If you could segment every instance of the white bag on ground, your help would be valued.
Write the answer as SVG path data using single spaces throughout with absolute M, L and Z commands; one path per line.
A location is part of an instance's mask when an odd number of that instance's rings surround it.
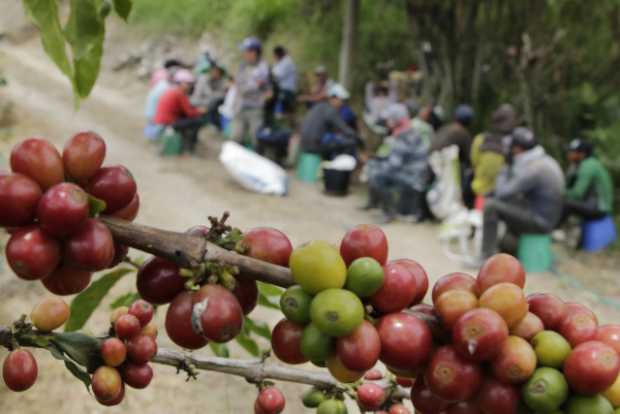
M 274 162 L 255 153 L 234 142 L 230 141 L 224 143 L 219 157 L 221 162 L 234 179 L 247 189 L 259 193 L 283 196 L 287 194 L 288 190 L 288 177 L 285 171 Z
M 336 157 L 332 160 L 323 162 L 321 166 L 325 169 L 328 169 L 342 171 L 353 171 L 356 166 L 356 159 L 352 156 L 347 154 L 343 154 Z

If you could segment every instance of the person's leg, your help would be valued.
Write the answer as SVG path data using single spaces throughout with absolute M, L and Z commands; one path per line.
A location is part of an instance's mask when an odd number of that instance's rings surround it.
M 240 144 L 244 144 L 245 135 L 247 130 L 247 126 L 245 114 L 245 110 L 241 110 L 235 114 L 232 120 L 231 131 L 231 140 Z
M 183 144 L 183 152 L 194 153 L 196 145 L 198 138 L 198 133 L 203 123 L 202 118 L 184 118 L 178 120 L 172 127 L 182 136 Z
M 598 219 L 604 217 L 607 213 L 600 210 L 593 203 L 585 201 L 580 201 L 565 199 L 564 204 L 562 220 L 558 226 L 565 222 L 568 217 L 574 215 L 580 216 L 582 218 L 588 220 L 593 220 Z
M 247 111 L 247 117 L 248 131 L 251 137 L 251 142 L 254 148 L 256 148 L 258 143 L 257 134 L 259 130 L 263 124 L 264 119 L 263 118 L 263 109 L 253 109 Z
M 397 191 L 398 183 L 394 180 L 390 174 L 378 174 L 375 178 L 375 184 L 380 206 L 383 213 L 382 223 L 387 223 L 392 221 L 396 218 L 398 203 Z

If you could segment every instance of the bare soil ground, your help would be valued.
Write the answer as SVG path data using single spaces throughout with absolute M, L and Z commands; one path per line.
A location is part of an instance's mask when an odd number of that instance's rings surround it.
M 142 110 L 146 87 L 131 76 L 105 71 L 91 98 L 84 102 L 78 111 L 74 110 L 69 85 L 41 52 L 38 40 L 27 36 L 17 42 L 0 42 L 0 63 L 10 83 L 0 93 L 15 102 L 18 122 L 0 143 L 0 168 L 5 168 L 10 147 L 20 139 L 34 135 L 46 137 L 59 146 L 78 130 L 91 129 L 100 133 L 108 143 L 108 162 L 125 164 L 130 167 L 138 182 L 142 201 L 138 222 L 173 230 L 181 230 L 205 221 L 207 215 L 230 211 L 233 223 L 243 229 L 259 225 L 275 226 L 286 232 L 295 244 L 314 239 L 338 242 L 345 231 L 356 224 L 373 220 L 369 215 L 356 209 L 363 201 L 363 194 L 354 194 L 346 198 L 334 198 L 323 195 L 319 187 L 292 180 L 291 193 L 286 199 L 248 193 L 232 181 L 217 161 L 219 138 L 212 136 L 204 137 L 199 157 L 162 159 L 142 137 Z M 197 381 L 187 383 L 169 367 L 157 367 L 155 380 L 147 390 L 130 392 L 121 406 L 109 409 L 99 406 L 59 362 L 42 352 L 36 352 L 39 363 L 39 380 L 31 391 L 14 395 L 0 383 L 0 414 L 57 412 L 65 414 L 110 412 L 173 413 L 250 413 L 255 393 L 254 387 L 238 377 L 203 372 Z M 411 257 L 425 265 L 432 282 L 448 272 L 467 270 L 445 258 L 440 251 L 436 226 L 395 223 L 384 227 L 390 241 L 390 257 Z M 574 284 L 572 280 L 548 274 L 530 275 L 527 290 L 553 292 L 567 299 L 581 301 L 592 307 L 603 322 L 620 321 L 620 311 L 605 304 L 594 292 L 619 292 L 616 279 L 619 273 L 616 266 L 603 278 L 590 269 L 582 282 L 593 291 Z M 19 281 L 0 260 L 0 325 L 8 324 L 21 314 L 30 312 L 32 306 L 46 291 L 38 284 Z M 286 413 L 306 413 L 297 397 L 306 387 L 291 384 L 281 384 L 288 399 Z M 104 305 L 86 326 L 94 332 L 101 331 L 108 318 Z M 121 43 L 123 34 L 112 34 L 109 44 L 112 51 L 126 50 L 132 43 Z M 113 289 L 112 297 L 132 290 L 134 281 L 128 278 Z M 259 309 L 256 316 L 275 324 L 279 315 Z M 248 357 L 243 351 L 233 346 L 233 357 Z M 572 270 L 576 261 L 566 256 L 564 263 Z M 161 346 L 169 346 L 170 342 L 161 331 Z M 157 318 L 163 327 L 163 308 Z M 0 360 L 7 352 L 0 349 Z

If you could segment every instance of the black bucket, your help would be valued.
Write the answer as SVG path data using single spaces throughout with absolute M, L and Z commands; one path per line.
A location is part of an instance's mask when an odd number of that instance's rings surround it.
M 352 171 L 346 171 L 331 169 L 323 168 L 323 175 L 324 189 L 327 194 L 343 196 L 347 194 L 349 188 L 351 175 Z

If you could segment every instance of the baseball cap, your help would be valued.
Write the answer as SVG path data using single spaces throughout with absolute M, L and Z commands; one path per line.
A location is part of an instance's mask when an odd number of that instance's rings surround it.
M 340 84 L 333 84 L 328 91 L 328 96 L 331 97 L 335 97 L 339 98 L 343 100 L 349 99 L 350 95 L 348 91 Z
M 257 38 L 253 36 L 252 36 L 245 38 L 241 44 L 240 45 L 240 49 L 244 51 L 253 50 L 260 50 L 262 46 L 261 41 Z

